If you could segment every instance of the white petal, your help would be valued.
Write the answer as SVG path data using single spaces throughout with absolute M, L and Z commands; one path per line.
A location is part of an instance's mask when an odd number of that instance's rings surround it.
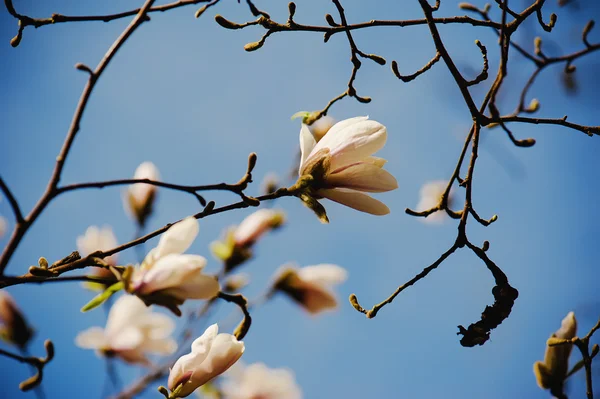
M 317 142 L 320 141 L 336 122 L 335 119 L 329 116 L 322 116 L 310 125 L 309 128 L 313 136 Z
M 223 333 L 218 335 L 214 340 L 208 356 L 203 363 L 200 369 L 196 371 L 192 377 L 193 384 L 197 387 L 203 385 L 217 376 L 221 374 L 231 367 L 242 355 L 245 349 L 244 343 L 236 339 L 233 335 Z
M 335 170 L 346 165 L 359 162 L 376 152 L 384 146 L 387 138 L 387 132 L 385 127 L 378 122 L 369 120 L 365 117 L 359 117 L 339 122 L 331 128 L 325 136 L 313 149 L 308 158 L 315 154 L 323 148 L 329 148 L 331 157 L 331 169 Z
M 395 178 L 387 171 L 373 164 L 360 162 L 345 168 L 339 172 L 334 172 L 327 177 L 327 183 L 333 187 L 340 187 L 369 192 L 384 192 L 393 190 L 399 187 Z
M 325 285 L 330 285 L 339 284 L 345 281 L 347 278 L 348 273 L 345 269 L 337 265 L 331 264 L 318 264 L 320 265 L 308 266 L 302 268 L 297 271 L 298 276 L 304 281 L 314 283 Z
M 180 284 L 172 288 L 166 289 L 165 293 L 183 300 L 188 299 L 211 299 L 217 296 L 217 295 L 220 290 L 220 286 L 216 277 L 202 274 L 199 270 L 198 272 L 186 279 Z
M 134 279 L 133 286 L 141 294 L 147 294 L 172 287 L 176 287 L 182 284 L 189 278 L 197 273 L 200 273 L 206 264 L 206 259 L 198 255 L 187 255 L 171 254 L 159 259 L 150 270 L 148 270 L 141 275 L 141 281 Z
M 110 309 L 106 326 L 106 336 L 115 336 L 122 330 L 133 324 L 135 324 L 139 317 L 144 317 L 148 311 L 148 309 L 144 303 L 138 298 L 132 295 L 123 295 L 117 299 Z
M 117 350 L 134 350 L 140 346 L 144 341 L 145 338 L 142 330 L 135 325 L 131 325 L 121 330 L 116 334 L 108 336 L 109 344 L 112 349 Z
M 204 353 L 205 355 L 209 351 L 212 345 L 213 340 L 215 339 L 218 334 L 219 329 L 216 323 L 208 327 L 205 331 L 200 337 L 193 341 L 191 346 L 192 352 L 200 354 Z
M 576 336 L 577 327 L 577 323 L 575 317 L 574 312 L 570 311 L 567 315 L 561 322 L 561 327 L 555 334 L 558 338 L 567 339 L 571 339 Z
M 304 163 L 308 156 L 316 145 L 316 142 L 314 137 L 310 131 L 307 125 L 302 124 L 300 135 L 300 140 L 301 158 L 299 170 L 299 175 L 303 168 Z
M 366 194 L 357 191 L 344 189 L 340 188 L 341 189 L 323 189 L 318 191 L 319 194 L 326 198 L 357 210 L 363 212 L 375 215 L 385 215 L 390 212 L 389 208 L 383 203 L 373 198 Z
M 170 254 L 180 254 L 186 251 L 191 246 L 199 231 L 199 224 L 197 220 L 190 216 L 175 224 L 168 229 L 161 237 L 153 255 L 154 259 L 155 260 Z
M 104 330 L 99 327 L 92 327 L 78 334 L 75 340 L 77 346 L 87 349 L 100 349 L 106 346 L 107 342 Z
M 143 206 L 157 188 L 157 186 L 141 183 L 137 183 L 130 186 L 129 190 L 134 200 L 139 206 Z M 158 170 L 152 162 L 144 162 L 139 165 L 134 174 L 134 179 L 147 179 L 157 181 L 160 179 Z
M 163 339 L 168 337 L 172 334 L 176 327 L 174 322 L 171 318 L 166 315 L 158 313 L 150 312 L 137 324 L 142 328 L 147 329 L 147 336 L 152 339 Z

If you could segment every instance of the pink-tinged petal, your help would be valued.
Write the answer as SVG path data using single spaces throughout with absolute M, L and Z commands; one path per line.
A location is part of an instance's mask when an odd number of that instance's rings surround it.
M 134 287 L 136 287 L 139 294 L 149 294 L 161 290 L 179 286 L 196 273 L 200 273 L 206 264 L 206 259 L 198 255 L 186 255 L 173 254 L 160 258 L 152 268 L 141 275 L 141 280 L 133 282 Z
M 300 139 L 301 159 L 299 169 L 299 173 L 301 172 L 306 159 L 313 149 L 316 144 L 315 139 L 313 135 L 310 131 L 307 125 L 302 124 L 300 135 Z
M 385 144 L 387 137 L 387 132 L 385 126 L 376 121 L 366 120 L 366 118 L 352 118 L 353 122 L 343 121 L 333 126 L 325 136 L 313 149 L 307 160 L 324 148 L 329 148 L 331 157 L 331 169 L 334 170 L 346 165 L 361 161 L 370 156 L 382 148 Z M 340 128 L 337 126 L 343 123 Z
M 200 270 L 199 272 L 190 277 L 177 286 L 172 288 L 166 289 L 164 292 L 169 295 L 173 296 L 182 300 L 191 299 L 207 300 L 216 297 L 221 288 L 218 281 L 215 276 L 204 275 Z
M 348 272 L 343 268 L 334 264 L 317 264 L 319 265 L 308 266 L 300 268 L 297 272 L 298 275 L 303 281 L 313 283 L 324 285 L 332 285 L 339 284 L 345 281 L 347 278 Z
M 339 187 L 352 189 L 360 191 L 371 192 L 384 192 L 393 190 L 399 187 L 395 178 L 387 171 L 371 163 L 359 163 L 342 170 L 341 172 L 332 174 L 327 177 L 327 183 L 332 187 Z
M 77 346 L 86 349 L 100 349 L 105 347 L 107 342 L 104 330 L 99 327 L 92 327 L 78 334 L 75 340 Z
M 366 194 L 357 191 L 344 189 L 323 189 L 318 191 L 318 194 L 333 201 L 357 210 L 363 212 L 375 215 L 385 215 L 390 212 L 389 208 L 384 204 Z

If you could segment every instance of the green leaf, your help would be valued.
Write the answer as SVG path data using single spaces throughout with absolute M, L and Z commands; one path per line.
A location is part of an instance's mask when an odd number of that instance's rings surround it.
M 85 305 L 81 309 L 82 312 L 86 312 L 95 308 L 99 306 L 107 300 L 114 294 L 124 288 L 124 283 L 121 281 L 110 286 L 106 290 L 95 297 Z

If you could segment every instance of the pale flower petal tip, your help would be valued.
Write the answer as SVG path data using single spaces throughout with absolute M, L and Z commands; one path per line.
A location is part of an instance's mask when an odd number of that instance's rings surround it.
M 448 182 L 444 180 L 436 180 L 425 183 L 420 190 L 420 199 L 416 209 L 419 212 L 425 211 L 437 206 L 439 203 L 443 194 L 447 188 Z M 418 219 L 422 222 L 428 224 L 441 224 L 447 220 L 447 215 L 445 210 L 439 210 L 425 217 L 419 217 Z M 447 201 L 449 207 L 451 207 L 454 201 L 455 194 L 453 189 L 451 188 Z
M 300 137 L 302 156 L 299 172 L 300 178 L 310 175 L 311 180 L 303 179 L 309 186 L 305 195 L 317 199 L 324 197 L 357 210 L 375 215 L 384 215 L 389 213 L 389 208 L 379 201 L 372 198 L 363 192 L 385 192 L 394 190 L 398 188 L 398 183 L 394 176 L 382 168 L 386 160 L 372 156 L 384 146 L 387 139 L 387 128 L 377 121 L 370 120 L 366 117 L 356 117 L 341 121 L 332 126 L 320 140 L 315 140 L 303 126 Z M 310 203 L 305 197 L 304 202 Z
M 77 237 L 76 242 L 78 250 L 82 256 L 86 256 L 98 250 L 103 251 L 109 250 L 117 246 L 118 244 L 115 234 L 110 226 L 103 226 L 101 229 L 96 226 L 89 226 L 83 235 Z M 116 266 L 118 258 L 117 253 L 103 259 L 110 265 Z M 97 269 L 101 271 L 104 269 Z
M 157 190 L 157 186 L 151 184 L 141 183 L 135 183 L 128 188 L 124 197 L 124 203 L 127 212 L 135 218 L 139 225 L 143 226 L 146 220 L 152 212 Z M 158 170 L 153 163 L 147 161 L 138 166 L 134 174 L 134 179 L 139 180 L 146 179 L 156 181 L 160 179 Z

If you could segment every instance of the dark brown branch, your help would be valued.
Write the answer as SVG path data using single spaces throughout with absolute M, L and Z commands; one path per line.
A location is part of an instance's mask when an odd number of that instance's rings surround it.
M 51 17 L 39 19 L 20 14 L 15 9 L 12 0 L 4 0 L 6 8 L 13 17 L 19 20 L 21 32 L 27 26 L 31 26 L 38 28 L 43 26 L 61 23 L 76 22 L 90 22 L 94 21 L 107 22 L 128 17 L 137 15 L 141 10 L 141 8 L 113 14 L 101 15 L 93 15 L 71 16 L 54 13 Z M 148 13 L 157 12 L 164 12 L 176 8 L 208 2 L 210 0 L 180 0 L 174 2 L 149 8 L 147 11 Z
M 9 188 L 4 181 L 0 175 L 0 189 L 6 197 L 11 207 L 17 223 L 18 224 L 23 222 L 24 218 L 17 200 L 16 199 Z
M 44 193 L 29 215 L 22 222 L 17 224 L 11 237 L 0 258 L 0 275 L 2 275 L 12 255 L 27 231 L 37 218 L 56 195 L 56 192 L 66 160 L 75 138 L 80 128 L 80 123 L 92 92 L 98 80 L 116 53 L 131 35 L 146 19 L 146 14 L 155 0 L 146 0 L 144 4 L 137 14 L 137 15 L 109 49 L 95 69 L 90 75 L 87 83 L 80 98 L 69 129 L 62 147 L 59 154 L 56 159 L 56 164 L 54 170 Z M 14 11 L 11 0 L 5 0 L 9 12 Z
M 54 347 L 52 341 L 46 340 L 44 343 L 46 354 L 45 358 L 29 356 L 23 356 L 0 349 L 0 356 L 4 356 L 20 362 L 28 364 L 37 370 L 36 374 L 25 380 L 19 384 L 19 388 L 23 391 L 28 391 L 40 385 L 43 378 L 43 370 L 47 363 L 48 363 L 54 358 Z
M 427 276 L 432 271 L 438 267 L 442 262 L 458 249 L 458 247 L 455 243 L 451 248 L 444 253 L 432 264 L 424 269 L 412 279 L 400 286 L 387 298 L 383 301 L 373 306 L 373 308 L 369 310 L 364 309 L 359 303 L 355 294 L 350 294 L 349 300 L 352 306 L 358 311 L 366 315 L 367 318 L 374 318 L 382 307 L 392 302 L 402 291 L 416 283 Z
M 248 302 L 246 298 L 241 294 L 229 294 L 222 292 L 218 292 L 218 298 L 222 299 L 228 302 L 236 304 L 240 309 L 243 313 L 244 317 L 242 321 L 236 329 L 234 333 L 235 337 L 239 340 L 242 340 L 246 335 L 250 328 L 252 321 L 251 316 L 248 310 Z
M 481 72 L 476 78 L 471 81 L 466 82 L 466 86 L 470 86 L 478 84 L 482 82 L 488 78 L 489 62 L 488 63 L 487 51 L 486 47 L 477 39 L 475 42 L 479 48 L 482 54 L 483 62 L 483 67 Z
M 411 81 L 420 75 L 426 72 L 434 65 L 440 60 L 441 54 L 438 52 L 435 53 L 437 54 L 420 69 L 416 72 L 410 75 L 401 75 L 399 71 L 397 62 L 393 59 L 391 66 L 392 70 L 396 77 L 406 83 Z
M 65 262 L 59 261 L 49 268 L 50 272 L 46 276 L 42 276 L 29 273 L 20 276 L 12 277 L 0 277 L 0 288 L 19 284 L 30 283 L 40 283 L 40 277 L 44 277 L 48 279 L 53 279 L 66 272 L 84 268 L 90 266 L 105 267 L 101 259 L 141 244 L 165 232 L 174 224 L 180 221 L 179 219 L 143 236 L 106 251 L 97 251 L 83 258 L 78 258 L 74 260 Z M 296 196 L 295 189 L 290 189 L 282 188 L 272 193 L 254 198 L 249 197 L 239 202 L 216 208 L 213 201 L 209 202 L 203 211 L 192 216 L 198 219 L 236 209 L 243 209 L 258 204 L 263 201 L 289 196 Z
M 600 135 L 600 126 L 586 126 L 573 123 L 567 121 L 567 115 L 560 119 L 542 118 L 534 118 L 524 117 L 516 115 L 509 115 L 501 117 L 497 120 L 493 119 L 489 120 L 493 123 L 508 122 L 519 122 L 523 123 L 536 124 L 557 125 L 562 126 L 576 130 L 584 133 L 589 136 Z

